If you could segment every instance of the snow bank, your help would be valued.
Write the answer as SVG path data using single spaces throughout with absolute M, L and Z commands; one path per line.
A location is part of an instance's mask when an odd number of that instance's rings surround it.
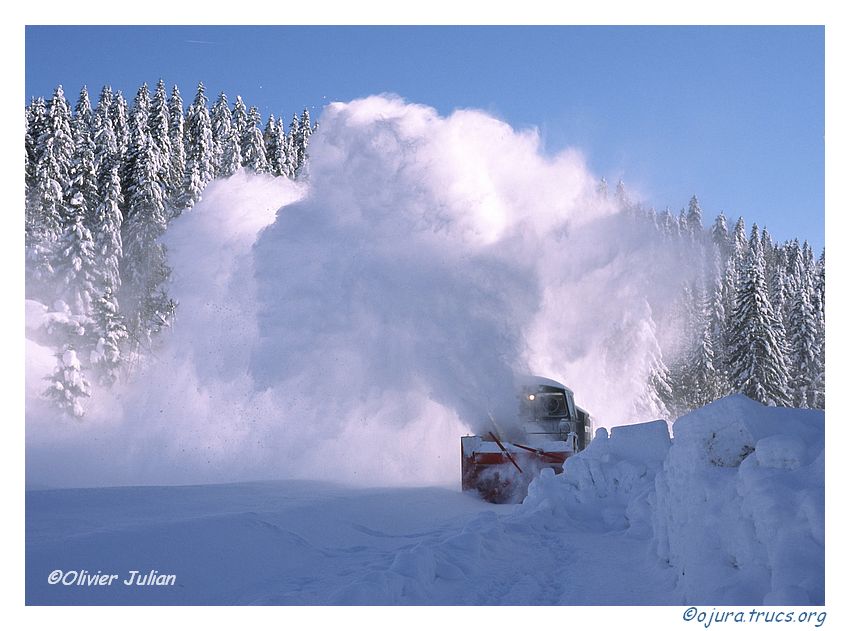
M 675 441 L 655 484 L 656 510 L 653 523 L 658 554 L 681 572 L 680 583 L 689 602 L 791 604 L 823 604 L 824 596 L 824 412 L 765 407 L 741 395 L 726 398 L 678 419 L 674 425 Z
M 663 421 L 614 428 L 610 437 L 601 429 L 588 449 L 567 461 L 563 476 L 545 475 L 533 482 L 520 511 L 541 518 L 566 520 L 605 530 L 621 530 L 632 536 L 648 537 L 659 560 L 675 570 L 681 601 L 693 604 L 823 604 L 824 596 L 824 412 L 766 407 L 740 395 L 733 395 L 678 419 L 674 424 L 672 444 Z
M 649 497 L 656 474 L 660 471 L 670 445 L 670 440 L 666 421 L 660 420 L 652 422 L 613 428 L 610 435 L 604 428 L 599 429 L 587 449 L 566 461 L 563 474 L 555 477 L 550 470 L 531 483 L 528 497 L 522 507 L 524 511 L 532 511 L 539 516 L 547 515 L 556 519 L 565 518 L 608 530 L 632 528 L 646 532 L 650 513 Z

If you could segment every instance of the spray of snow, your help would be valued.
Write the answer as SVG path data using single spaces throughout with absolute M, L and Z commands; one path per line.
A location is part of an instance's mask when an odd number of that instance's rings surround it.
M 604 426 L 641 419 L 635 407 L 647 375 L 648 359 L 658 348 L 650 305 L 675 295 L 672 266 L 657 244 L 636 233 L 595 190 L 597 179 L 573 149 L 547 157 L 535 130 L 518 131 L 480 111 L 458 111 L 444 118 L 430 108 L 382 96 L 327 107 L 311 146 L 309 187 L 270 177 L 241 173 L 208 186 L 202 202 L 172 224 L 165 238 L 175 276 L 171 293 L 179 302 L 179 318 L 152 362 L 121 389 L 96 393 L 84 422 L 59 421 L 35 404 L 36 388 L 28 396 L 28 473 L 34 481 L 52 484 L 165 483 L 284 477 L 336 479 L 367 484 L 457 482 L 459 435 L 488 430 L 491 417 L 504 423 L 514 415 L 513 374 L 535 372 L 567 383 Z

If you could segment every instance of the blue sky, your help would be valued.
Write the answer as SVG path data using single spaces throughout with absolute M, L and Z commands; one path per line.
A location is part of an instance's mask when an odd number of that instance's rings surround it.
M 72 102 L 84 83 L 95 97 L 104 83 L 132 98 L 141 82 L 178 84 L 188 104 L 199 80 L 204 82 L 212 99 L 222 90 L 260 108 L 264 119 L 271 113 L 287 116 L 307 105 L 316 116 L 325 103 L 388 91 L 432 106 L 445 115 L 462 106 L 483 109 L 517 127 L 538 127 L 549 153 L 571 146 L 582 150 L 592 171 L 614 183 L 620 177 L 649 205 L 678 211 L 696 193 L 709 223 L 722 209 L 732 223 L 737 216 L 767 226 L 777 239 L 807 238 L 818 251 L 824 242 L 824 30 L 819 27 L 167 27 L 26 27 L 25 96 L 49 95 L 60 82 Z

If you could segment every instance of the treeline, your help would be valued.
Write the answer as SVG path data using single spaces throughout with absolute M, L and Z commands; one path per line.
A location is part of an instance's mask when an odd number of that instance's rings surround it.
M 807 241 L 775 242 L 767 229 L 754 224 L 749 229 L 742 217 L 730 228 L 724 213 L 720 213 L 709 228 L 703 226 L 702 210 L 695 195 L 677 217 L 668 210 L 658 213 L 629 200 L 621 181 L 615 194 L 622 211 L 676 254 L 677 260 L 689 262 L 682 269 L 694 270 L 683 282 L 678 302 L 661 309 L 667 325 L 661 336 L 663 351 L 653 358 L 644 404 L 671 419 L 732 393 L 742 393 L 767 405 L 823 409 L 825 405 L 825 250 L 816 258 Z M 599 192 L 607 195 L 604 180 Z
M 283 119 L 270 116 L 263 129 L 257 107 L 247 107 L 238 95 L 232 108 L 223 92 L 210 108 L 202 83 L 187 111 L 176 84 L 168 95 L 161 79 L 152 94 L 146 83 L 139 88 L 130 107 L 121 93 L 104 86 L 94 109 L 84 86 L 73 109 L 59 85 L 50 99 L 34 98 L 26 108 L 25 162 L 25 236 L 27 297 L 47 303 L 54 313 L 42 340 L 57 349 L 58 367 L 46 392 L 61 409 L 79 417 L 83 412 L 82 399 L 89 395 L 91 374 L 106 385 L 115 382 L 121 369 L 150 347 L 152 338 L 172 321 L 177 303 L 166 293 L 170 272 L 165 249 L 160 240 L 170 221 L 199 200 L 206 185 L 215 178 L 230 176 L 240 168 L 296 179 L 306 163 L 310 136 L 315 132 L 307 110 L 293 116 L 288 128 Z

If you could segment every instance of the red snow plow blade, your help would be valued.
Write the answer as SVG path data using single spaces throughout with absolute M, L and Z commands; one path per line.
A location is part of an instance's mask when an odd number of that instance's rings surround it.
M 531 480 L 544 468 L 550 468 L 561 474 L 566 458 L 574 452 L 565 442 L 560 445 L 553 444 L 557 449 L 538 449 L 515 443 L 501 441 L 491 433 L 487 437 L 471 436 L 461 437 L 462 479 L 462 490 L 467 491 L 476 491 L 486 501 L 496 503 L 519 503 L 525 498 Z

